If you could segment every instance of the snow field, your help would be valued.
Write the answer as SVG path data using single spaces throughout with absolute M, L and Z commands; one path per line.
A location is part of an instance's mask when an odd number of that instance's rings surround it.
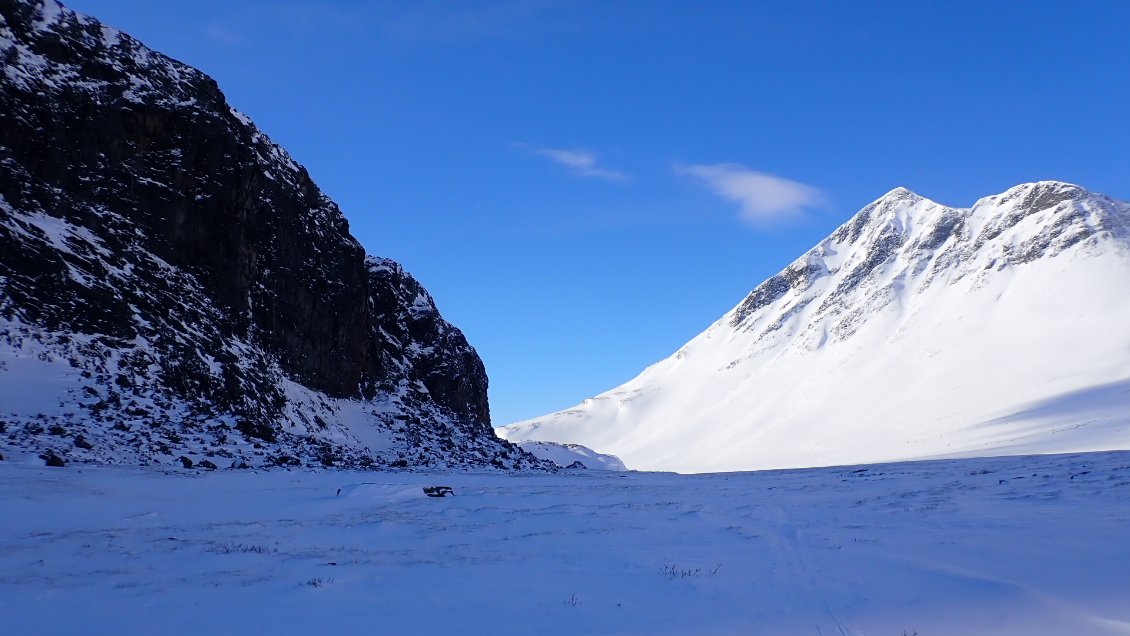
M 29 455 L 0 462 L 0 620 L 8 634 L 238 633 L 597 634 L 1024 634 L 1130 634 L 1130 452 L 1077 455 L 972 459 L 772 472 L 690 475 L 572 471 L 559 474 L 515 474 L 235 471 L 194 474 L 116 467 L 45 468 Z M 451 485 L 457 495 L 438 499 L 422 496 L 424 485 Z

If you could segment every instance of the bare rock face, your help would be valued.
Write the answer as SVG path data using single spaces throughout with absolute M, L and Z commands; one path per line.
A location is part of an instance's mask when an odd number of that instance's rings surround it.
M 382 334 L 383 338 L 373 340 L 374 347 L 370 357 L 379 377 L 386 379 L 379 389 L 393 393 L 397 388 L 389 383 L 390 379 L 420 383 L 435 403 L 469 421 L 489 425 L 490 421 L 487 397 L 487 376 L 481 360 L 460 331 L 441 317 L 430 294 L 396 262 L 378 257 L 370 257 L 366 260 L 372 304 L 370 316 L 372 332 Z
M 338 208 L 293 159 L 228 104 L 213 79 L 149 49 L 131 37 L 47 0 L 1 0 L 0 5 L 0 362 L 0 410 L 10 442 L 40 451 L 53 442 L 44 430 L 61 424 L 93 448 L 58 443 L 58 454 L 92 461 L 173 463 L 194 453 L 231 458 L 233 463 L 259 464 L 521 466 L 533 461 L 491 432 L 484 366 L 458 330 L 443 320 L 427 292 L 395 262 L 367 257 Z M 17 390 L 33 378 L 43 379 L 35 392 Z

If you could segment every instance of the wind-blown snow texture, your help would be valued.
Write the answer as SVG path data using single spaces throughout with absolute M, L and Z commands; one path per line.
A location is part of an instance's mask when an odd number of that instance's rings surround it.
M 629 468 L 694 472 L 846 464 L 945 456 L 1130 449 L 1130 205 L 1061 182 L 1023 184 L 964 209 L 944 207 L 900 187 L 869 205 L 813 249 L 750 293 L 740 304 L 674 354 L 627 383 L 568 410 L 498 429 L 508 439 L 577 443 L 619 456 Z
M 1130 630 L 1130 544 L 1125 533 L 1130 512 L 1130 453 L 954 460 L 849 468 L 711 475 L 563 471 L 557 474 L 427 474 L 320 471 L 220 471 L 189 477 L 142 468 L 98 467 L 54 469 L 17 459 L 0 462 L 0 622 L 6 634 L 569 634 L 944 635 L 1046 636 L 1125 634 Z M 422 485 L 451 485 L 456 495 L 438 499 L 423 496 Z
M 303 168 L 228 104 L 212 79 L 91 18 L 68 11 L 52 0 L 2 0 L 0 4 L 0 374 L 0 432 L 15 446 L 79 461 L 122 463 L 205 461 L 222 466 L 245 464 L 521 466 L 537 461 L 494 436 L 490 428 L 485 370 L 460 332 L 441 318 L 429 294 L 395 262 L 365 256 L 336 205 L 320 191 Z

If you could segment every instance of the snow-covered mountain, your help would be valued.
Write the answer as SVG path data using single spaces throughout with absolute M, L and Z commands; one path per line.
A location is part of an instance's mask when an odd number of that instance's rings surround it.
M 539 465 L 538 460 L 494 436 L 490 426 L 485 369 L 462 333 L 441 318 L 430 295 L 395 262 L 367 256 L 336 205 L 313 183 L 306 170 L 230 105 L 211 77 L 149 49 L 128 35 L 48 0 L 0 1 L 0 344 L 0 434 L 5 444 L 70 461 L 201 465 L 492 466 L 503 468 Z
M 1010 454 L 1130 448 L 1130 206 L 1068 183 L 1042 182 L 1021 185 L 965 208 L 948 208 L 899 187 L 870 204 L 813 249 L 753 290 L 741 303 L 667 359 L 655 364 L 627 383 L 570 409 L 498 429 L 508 439 L 577 443 L 619 456 L 630 468 L 696 472 L 844 464 L 942 456 Z

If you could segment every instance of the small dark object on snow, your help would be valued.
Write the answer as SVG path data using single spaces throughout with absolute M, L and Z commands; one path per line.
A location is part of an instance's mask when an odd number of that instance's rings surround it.
M 341 492 L 341 488 L 338 488 L 335 496 L 340 496 Z
M 454 492 L 452 488 L 448 486 L 433 486 L 423 488 L 424 493 L 429 497 L 443 497 L 448 494 L 454 495 Z
M 580 461 L 576 460 L 571 464 L 565 467 L 567 469 L 587 469 L 588 467 Z
M 78 435 L 74 440 L 74 446 L 84 449 L 89 450 L 93 449 L 93 445 L 88 441 L 81 435 Z
M 179 458 L 184 468 L 192 468 L 193 464 L 192 460 L 184 456 L 182 456 Z
M 213 470 L 217 469 L 217 465 L 212 462 L 208 460 L 203 460 L 197 465 L 201 468 L 210 469 L 208 470 Z
M 45 465 L 51 467 L 65 467 L 65 461 L 60 457 L 52 452 L 45 457 Z

